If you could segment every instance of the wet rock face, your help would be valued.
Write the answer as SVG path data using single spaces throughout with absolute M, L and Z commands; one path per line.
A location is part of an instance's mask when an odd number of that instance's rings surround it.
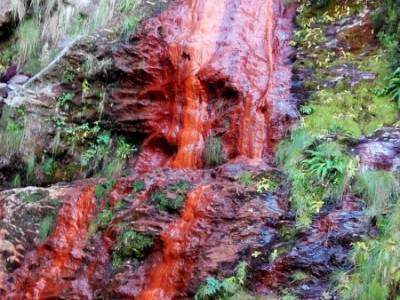
M 351 267 L 347 255 L 351 248 L 351 243 L 368 234 L 370 229 L 366 215 L 362 211 L 362 202 L 347 195 L 343 202 L 331 211 L 323 213 L 313 223 L 312 227 L 303 233 L 296 239 L 292 241 L 288 251 L 269 264 L 264 263 L 262 257 L 255 261 L 252 269 L 253 289 L 259 293 L 267 294 L 277 290 L 287 288 L 293 293 L 298 295 L 303 299 L 337 299 L 329 296 L 323 297 L 323 293 L 329 289 L 329 277 L 332 271 L 337 268 L 346 269 Z M 296 274 L 302 274 L 301 278 L 296 278 Z
M 379 169 L 397 172 L 400 171 L 400 128 L 384 128 L 377 131 L 372 135 L 361 140 L 359 144 L 355 149 L 356 152 L 360 157 L 361 170 L 375 169 Z
M 139 177 L 121 178 L 105 196 L 106 202 L 98 201 L 96 206 L 93 193 L 96 182 L 77 182 L 74 186 L 45 189 L 40 190 L 47 195 L 43 201 L 49 197 L 58 196 L 62 200 L 51 236 L 42 243 L 30 246 L 23 263 L 16 271 L 8 276 L 5 287 L 7 299 L 40 299 L 44 297 L 64 299 L 82 299 L 96 297 L 103 299 L 165 299 L 190 298 L 198 286 L 207 276 L 218 274 L 228 276 L 242 255 L 261 248 L 278 234 L 275 227 L 287 211 L 285 196 L 279 189 L 269 196 L 257 194 L 254 188 L 242 186 L 236 179 L 243 171 L 262 172 L 266 170 L 239 164 L 231 168 L 224 167 L 215 171 L 213 175 L 205 171 L 193 171 L 174 169 L 158 170 Z M 144 259 L 137 262 L 128 260 L 120 267 L 113 270 L 111 266 L 112 254 L 123 224 L 128 224 L 135 230 L 144 234 L 151 234 L 154 238 L 154 245 Z M 183 177 L 191 184 L 183 208 L 176 212 L 170 212 L 160 209 L 151 197 L 156 191 L 174 183 L 181 182 Z M 90 230 L 89 224 L 96 220 L 95 211 L 98 213 L 104 207 L 114 208 L 121 199 L 126 202 L 125 208 L 116 211 L 115 217 L 105 230 L 94 232 Z M 142 180 L 146 188 L 137 194 L 132 191 L 132 182 Z M 7 212 L 8 206 L 2 209 L 3 221 L 10 223 Z M 16 227 L 27 231 L 29 227 L 16 223 Z M 21 261 L 25 251 L 20 256 Z
M 378 44 L 378 42 L 373 30 L 373 26 L 371 22 L 369 9 L 365 9 L 362 13 L 355 17 L 351 17 L 345 18 L 340 21 L 333 24 L 327 29 L 327 33 L 328 41 L 326 45 L 338 51 L 342 50 L 351 52 L 356 54 L 365 53 L 376 48 Z
M 202 154 L 210 139 L 217 139 L 223 145 L 222 154 L 225 160 L 233 159 L 241 156 L 251 159 L 260 159 L 269 154 L 285 132 L 295 116 L 290 100 L 290 63 L 286 58 L 291 50 L 288 44 L 290 39 L 292 11 L 284 9 L 278 1 L 261 1 L 252 4 L 235 1 L 201 1 L 192 0 L 177 2 L 159 16 L 147 22 L 133 44 L 114 51 L 114 60 L 124 77 L 115 93 L 107 114 L 125 131 L 144 133 L 148 136 L 142 156 L 143 166 L 165 164 L 176 167 L 200 167 L 204 165 Z M 155 156 L 154 162 L 149 161 L 148 151 Z

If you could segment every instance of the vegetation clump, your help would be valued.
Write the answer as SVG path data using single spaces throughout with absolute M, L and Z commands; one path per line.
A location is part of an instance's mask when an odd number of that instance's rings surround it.
M 158 209 L 171 212 L 176 212 L 183 206 L 187 193 L 192 187 L 190 183 L 183 181 L 181 181 L 176 183 L 168 185 L 164 190 L 158 190 L 152 193 L 151 197 L 151 201 L 158 205 Z
M 400 191 L 399 180 L 394 173 L 382 171 L 370 171 L 360 176 L 356 187 L 357 191 L 362 195 L 369 205 L 370 215 L 374 217 L 377 222 L 377 227 L 379 231 L 379 235 L 375 238 L 362 240 L 353 244 L 353 249 L 351 259 L 355 268 L 347 272 L 341 272 L 338 281 L 338 288 L 342 295 L 343 299 L 349 300 L 356 299 L 377 300 L 396 299 L 400 298 L 400 279 L 399 275 L 400 241 L 399 224 L 400 216 Z
M 132 184 L 132 190 L 134 193 L 138 193 L 143 191 L 144 189 L 145 191 L 145 182 L 142 180 L 135 180 Z
M 332 141 L 319 141 L 303 129 L 298 129 L 292 132 L 290 139 L 285 141 L 280 144 L 277 150 L 277 159 L 283 168 L 288 178 L 290 187 L 290 201 L 297 217 L 298 225 L 306 227 L 310 225 L 313 214 L 318 213 L 324 204 L 330 202 L 340 199 L 347 184 L 354 175 L 355 171 L 355 162 L 346 153 L 344 149 L 339 143 Z
M 117 243 L 113 250 L 112 255 L 112 264 L 115 269 L 122 265 L 123 261 L 127 259 L 133 259 L 140 260 L 144 258 L 148 250 L 152 247 L 153 243 L 153 238 L 152 236 L 140 233 L 134 230 L 129 227 L 124 227 L 121 234 L 118 236 Z
M 214 277 L 207 277 L 206 282 L 199 287 L 195 295 L 195 300 L 209 300 L 213 299 L 220 300 L 231 299 L 236 295 L 242 294 L 241 295 L 245 294 L 244 286 L 246 281 L 247 273 L 247 264 L 244 262 L 240 262 L 235 269 L 235 273 L 233 276 L 220 280 Z

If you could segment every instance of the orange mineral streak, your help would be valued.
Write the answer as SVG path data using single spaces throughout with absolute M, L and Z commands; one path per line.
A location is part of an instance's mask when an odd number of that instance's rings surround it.
M 16 274 L 15 280 L 15 284 L 6 295 L 6 299 L 23 300 L 49 299 L 57 296 L 64 288 L 66 284 L 65 279 L 72 278 L 82 262 L 83 251 L 88 235 L 88 227 L 91 220 L 94 215 L 95 207 L 94 187 L 87 187 L 80 193 L 78 197 L 74 197 L 65 202 L 58 213 L 54 230 L 50 237 L 32 253 L 27 256 L 23 265 Z
M 208 204 L 212 201 L 212 191 L 210 186 L 200 186 L 190 193 L 187 197 L 182 216 L 177 222 L 172 224 L 160 235 L 163 243 L 163 249 L 161 255 L 153 264 L 150 268 L 145 289 L 134 299 L 139 300 L 163 300 L 174 299 L 180 292 L 184 291 L 187 284 L 192 275 L 193 267 L 196 260 L 196 249 L 204 240 L 207 236 L 207 231 L 203 229 L 208 225 L 205 216 Z
M 203 166 L 202 155 L 207 139 L 211 136 L 218 136 L 222 141 L 226 159 L 244 158 L 255 161 L 259 161 L 272 153 L 274 144 L 285 131 L 283 112 L 278 118 L 274 114 L 279 103 L 280 110 L 288 103 L 290 83 L 290 72 L 282 71 L 282 52 L 290 39 L 281 34 L 277 19 L 282 17 L 284 9 L 279 0 L 179 0 L 157 17 L 149 20 L 144 27 L 145 36 L 128 51 L 135 53 L 141 60 L 132 62 L 134 71 L 130 71 L 122 88 L 114 97 L 114 115 L 121 115 L 123 121 L 145 129 L 149 134 L 137 164 L 141 169 L 146 170 L 163 165 L 179 168 L 199 168 Z M 129 87 L 133 76 L 141 75 L 145 71 L 149 79 L 144 83 L 139 92 Z M 154 140 L 161 140 L 170 146 L 168 153 L 171 159 L 165 160 L 160 153 L 160 147 L 155 147 Z M 116 56 L 117 65 L 126 72 L 126 52 Z M 289 77 L 273 76 L 277 71 Z M 155 153 L 153 162 L 151 153 Z M 146 168 L 146 164 L 150 164 L 151 168 Z

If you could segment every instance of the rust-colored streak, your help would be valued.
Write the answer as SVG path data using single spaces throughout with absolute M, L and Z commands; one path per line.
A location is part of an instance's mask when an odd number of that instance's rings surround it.
M 212 199 L 211 189 L 210 186 L 200 186 L 190 193 L 187 197 L 182 216 L 177 222 L 172 224 L 160 235 L 163 243 L 163 250 L 158 260 L 154 262 L 147 276 L 146 288 L 134 299 L 141 300 L 164 300 L 173 299 L 180 292 L 184 291 L 185 287 L 192 275 L 193 265 L 196 260 L 196 249 L 204 240 L 207 236 L 207 231 L 203 230 L 206 226 L 207 221 L 204 217 L 208 205 Z
M 71 198 L 70 201 L 65 202 L 58 214 L 54 230 L 50 237 L 32 253 L 27 257 L 23 265 L 17 273 L 15 279 L 15 284 L 7 294 L 6 298 L 16 300 L 28 299 L 32 300 L 39 299 L 48 299 L 56 296 L 62 291 L 65 284 L 65 280 L 74 276 L 80 265 L 83 254 L 83 248 L 88 237 L 87 230 L 95 210 L 95 206 L 94 187 L 88 187 L 76 197 Z

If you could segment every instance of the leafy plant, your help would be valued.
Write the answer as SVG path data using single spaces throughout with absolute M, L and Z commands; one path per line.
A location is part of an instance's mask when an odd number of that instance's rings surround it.
M 105 208 L 107 209 L 102 210 L 97 216 L 95 223 L 95 224 L 96 229 L 102 230 L 106 229 L 109 224 L 113 219 L 115 216 L 114 212 L 112 210 Z
M 63 118 L 61 116 L 57 115 L 52 118 L 52 122 L 53 122 L 56 128 L 64 128 L 65 126 L 65 122 Z
M 40 221 L 39 226 L 39 231 L 38 238 L 40 242 L 44 241 L 50 234 L 52 231 L 54 226 L 55 216 L 54 214 L 51 214 L 46 216 Z
M 305 152 L 309 158 L 303 161 L 306 172 L 315 176 L 323 185 L 331 184 L 338 184 L 345 172 L 347 160 L 346 156 L 343 153 L 343 149 L 337 143 L 333 142 L 328 142 L 317 146 L 315 149 L 309 150 Z
M 142 259 L 146 256 L 146 251 L 152 247 L 153 243 L 153 237 L 149 235 L 142 234 L 129 228 L 124 228 L 122 232 L 118 237 L 117 243 L 113 250 L 112 256 L 114 261 L 112 263 L 115 268 L 119 267 L 122 263 L 122 261 L 129 258 L 138 259 Z
M 115 180 L 113 179 L 111 180 L 109 180 L 101 184 L 96 185 L 95 190 L 95 194 L 96 198 L 98 201 L 102 200 L 105 194 L 112 189 L 115 184 Z
M 82 83 L 81 88 L 83 96 L 87 96 L 90 93 L 91 89 L 91 84 L 85 79 Z
M 393 101 L 397 101 L 398 108 L 400 109 L 400 67 L 395 70 L 395 71 L 389 81 L 388 85 L 384 88 L 378 88 L 373 90 L 376 95 L 379 96 L 383 96 L 390 95 Z
M 59 106 L 63 108 L 67 106 L 73 100 L 75 96 L 75 94 L 71 92 L 63 92 L 63 94 L 58 98 L 58 102 Z
M 256 184 L 256 188 L 258 193 L 271 192 L 275 190 L 278 187 L 279 183 L 275 180 L 272 178 L 266 177 L 264 177 L 259 180 L 258 180 Z
M 132 189 L 134 193 L 138 193 L 144 190 L 145 188 L 145 182 L 142 180 L 135 180 L 132 184 Z
M 55 160 L 52 158 L 46 158 L 43 163 L 42 169 L 44 174 L 48 180 L 51 180 L 54 174 L 56 165 L 55 164 Z
M 186 195 L 188 191 L 192 187 L 190 183 L 182 181 L 177 183 L 171 184 L 164 190 L 158 190 L 152 193 L 151 198 L 152 202 L 156 203 L 158 205 L 159 209 L 174 212 L 181 208 L 183 206 Z
M 314 109 L 313 110 L 312 106 L 306 105 L 304 105 L 300 107 L 299 110 L 302 114 L 307 115 L 309 115 L 313 113 Z
M 235 275 L 224 279 L 220 280 L 214 277 L 208 277 L 205 283 L 199 287 L 195 295 L 195 300 L 209 300 L 213 299 L 220 300 L 229 299 L 233 296 L 242 292 L 246 280 L 247 274 L 247 264 L 241 261 L 235 269 Z
M 117 140 L 117 148 L 116 152 L 117 156 L 120 160 L 124 161 L 136 150 L 134 146 L 126 142 L 126 140 L 122 137 L 118 137 Z

